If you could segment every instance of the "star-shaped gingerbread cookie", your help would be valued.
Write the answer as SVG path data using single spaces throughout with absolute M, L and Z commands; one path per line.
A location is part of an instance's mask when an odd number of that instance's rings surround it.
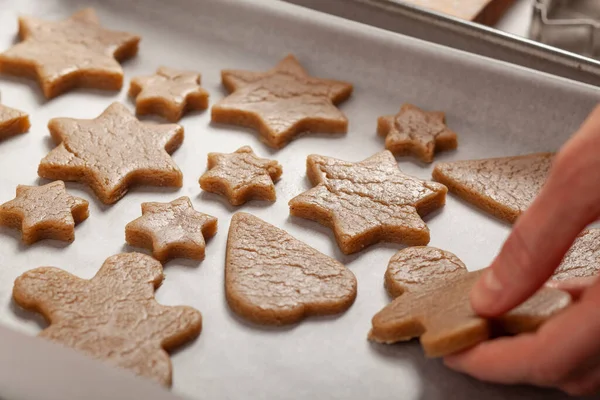
M 569 294 L 555 289 L 543 288 L 527 301 L 507 314 L 492 321 L 477 316 L 470 306 L 469 295 L 474 284 L 480 276 L 482 271 L 470 272 L 465 272 L 451 279 L 433 280 L 428 285 L 423 285 L 400 296 L 373 317 L 369 339 L 377 342 L 390 344 L 418 337 L 427 357 L 440 357 L 455 353 L 475 345 L 490 338 L 492 334 L 492 324 L 506 334 L 515 334 L 534 331 L 547 320 L 570 304 L 571 299 Z
M 49 179 L 59 179 L 67 181 L 79 181 L 89 185 L 101 201 L 108 205 L 114 203 L 124 196 L 131 185 L 145 185 L 182 187 L 182 173 L 169 155 L 183 143 L 184 133 L 182 126 L 171 124 L 141 123 L 126 107 L 119 103 L 113 103 L 97 118 L 90 120 L 63 118 L 51 119 L 48 125 L 52 138 L 59 144 L 41 162 L 38 169 L 39 176 Z
M 123 253 L 108 258 L 94 277 L 90 280 L 82 279 L 58 268 L 44 267 L 28 271 L 16 279 L 13 289 L 13 297 L 16 303 L 26 309 L 41 313 L 51 325 L 40 333 L 42 337 L 75 349 L 93 357 L 132 371 L 138 375 L 152 379 L 166 386 L 172 386 L 172 366 L 167 351 L 192 340 L 200 334 L 202 322 L 200 311 L 186 306 L 163 306 L 155 301 L 154 292 L 164 279 L 161 263 L 149 256 L 137 253 Z
M 230 154 L 214 153 L 208 153 L 208 170 L 200 179 L 200 185 L 203 190 L 224 195 L 233 206 L 241 205 L 252 199 L 275 201 L 276 197 L 274 182 L 278 180 L 282 173 L 281 165 L 276 161 L 257 157 L 249 146 L 245 146 Z
M 213 122 L 244 126 L 258 130 L 263 141 L 271 147 L 282 148 L 298 134 L 306 132 L 346 133 L 348 124 L 347 118 L 335 105 L 345 100 L 351 95 L 353 88 L 351 84 L 345 82 L 311 78 L 293 55 L 288 55 L 273 69 L 267 72 L 257 72 L 238 70 L 222 70 L 222 80 L 224 85 L 231 94 L 212 107 L 212 118 Z
M 435 152 L 457 148 L 457 134 L 446 126 L 445 116 L 444 112 L 426 112 L 411 104 L 404 104 L 396 115 L 383 116 L 378 119 L 378 133 L 385 137 L 385 147 L 396 155 L 405 155 L 412 154 L 424 162 L 432 163 Z
M 313 220 L 333 229 L 339 248 L 346 254 L 357 252 L 370 245 L 382 241 L 400 243 L 411 245 L 423 245 L 429 242 L 429 230 L 421 217 L 445 205 L 446 187 L 438 183 L 421 180 L 404 174 L 400 170 L 391 152 L 383 151 L 361 162 L 354 163 L 317 155 L 310 155 L 307 160 L 307 175 L 315 187 L 289 201 L 291 215 Z
M 175 258 L 188 258 L 202 260 L 205 256 L 205 238 L 213 237 L 217 231 L 217 218 L 194 210 L 189 197 L 181 197 L 169 203 L 148 202 L 142 204 L 142 216 L 126 225 L 125 231 L 127 243 L 133 246 L 146 248 L 152 250 L 153 257 L 162 262 Z
M 26 113 L 0 104 L 0 140 L 27 132 L 30 127 L 30 123 L 28 115 Z
M 136 77 L 131 80 L 129 95 L 136 99 L 136 113 L 140 115 L 157 114 L 172 122 L 178 122 L 185 112 L 192 110 L 205 110 L 208 106 L 209 93 L 200 86 L 202 76 L 197 72 L 178 70 L 161 66 L 153 76 Z
M 52 98 L 76 87 L 83 87 L 110 90 L 120 90 L 123 82 L 123 72 L 118 60 L 124 60 L 137 54 L 140 37 L 128 33 L 113 31 L 102 28 L 93 9 L 84 9 L 61 21 L 46 21 L 31 17 L 19 17 L 19 35 L 22 41 L 0 55 L 0 73 L 37 78 L 46 98 Z
M 0 225 L 21 229 L 22 233 L 22 241 L 26 244 L 32 244 L 43 239 L 52 239 L 72 242 L 74 238 L 74 226 L 88 218 L 88 202 L 83 199 L 67 194 L 64 182 L 57 181 L 41 186 L 30 186 L 18 185 L 16 192 L 16 198 L 0 206 Z

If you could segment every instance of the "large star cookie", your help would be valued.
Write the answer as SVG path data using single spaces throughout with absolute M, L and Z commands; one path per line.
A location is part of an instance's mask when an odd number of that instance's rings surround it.
M 252 199 L 275 201 L 276 197 L 274 182 L 278 180 L 283 172 L 281 166 L 277 161 L 257 157 L 249 146 L 245 146 L 230 154 L 214 153 L 208 153 L 208 170 L 200 179 L 200 185 L 203 190 L 224 195 L 232 205 L 240 205 Z
M 37 78 L 46 98 L 55 97 L 75 87 L 84 87 L 108 90 L 120 90 L 123 82 L 123 71 L 118 61 L 132 57 L 137 53 L 140 37 L 127 33 L 108 30 L 101 27 L 93 9 L 85 9 L 74 14 L 66 20 L 55 22 L 44 21 L 36 18 L 19 17 L 19 35 L 22 41 L 0 55 L 0 73 Z
M 404 104 L 396 115 L 383 116 L 378 119 L 378 133 L 385 137 L 385 147 L 396 155 L 402 155 L 413 154 L 424 162 L 432 162 L 436 151 L 455 149 L 457 145 L 457 134 L 449 129 L 446 125 L 444 112 L 426 112 L 411 104 Z
M 40 333 L 41 337 L 57 342 L 112 364 L 129 370 L 141 376 L 153 379 L 168 387 L 172 382 L 172 366 L 167 351 L 185 343 L 199 335 L 201 328 L 201 314 L 195 309 L 185 306 L 162 306 L 154 298 L 154 290 L 160 286 L 164 277 L 161 264 L 149 256 L 137 253 L 123 253 L 108 258 L 94 277 L 89 280 L 82 279 L 58 268 L 44 267 L 28 271 L 16 279 L 13 290 L 13 298 L 17 304 L 29 310 L 39 312 L 50 322 L 50 326 Z
M 373 317 L 369 339 L 380 343 L 393 343 L 419 337 L 427 357 L 441 357 L 466 349 L 490 338 L 492 333 L 492 321 L 477 316 L 470 306 L 469 295 L 472 287 L 480 276 L 482 271 L 460 273 L 456 278 L 439 281 L 434 279 L 428 284 L 401 295 Z M 534 331 L 548 319 L 569 305 L 571 301 L 569 294 L 555 289 L 543 288 L 527 301 L 507 314 L 493 321 L 494 327 L 501 328 L 504 333 L 514 334 Z
M 224 85 L 231 94 L 212 107 L 212 118 L 214 122 L 238 125 L 252 128 L 258 130 L 264 142 L 273 147 L 282 148 L 298 134 L 304 132 L 317 132 L 346 133 L 348 124 L 347 118 L 335 105 L 347 99 L 352 93 L 352 85 L 345 82 L 321 79 L 310 77 L 294 56 L 288 55 L 273 69 L 267 72 L 255 72 L 239 70 L 222 70 L 222 80 Z
M 351 306 L 356 296 L 357 285 L 355 275 L 342 264 L 289 235 L 288 233 L 249 214 L 237 212 L 232 218 L 228 237 L 225 274 L 226 298 L 231 309 L 242 317 L 259 324 L 273 324 L 278 325 L 295 323 L 310 315 L 325 315 L 341 313 Z
M 100 200 L 106 204 L 114 203 L 124 196 L 130 185 L 148 185 L 182 187 L 182 173 L 169 155 L 181 145 L 184 137 L 184 132 L 181 126 L 173 124 L 161 124 L 141 123 L 121 103 L 113 103 L 97 118 L 90 120 L 63 118 L 51 119 L 48 125 L 52 137 L 59 145 L 40 162 L 38 173 L 42 178 L 84 182 L 90 186 Z
M 192 110 L 202 110 L 208 108 L 209 93 L 200 86 L 201 80 L 201 75 L 195 72 L 178 70 L 161 66 L 153 76 L 134 77 L 131 81 L 129 95 L 136 99 L 136 113 L 140 115 L 157 114 L 172 122 L 179 121 L 185 112 Z
M 65 184 L 61 180 L 41 186 L 28 186 L 18 185 L 16 192 L 16 198 L 0 206 L 0 225 L 21 229 L 22 233 L 22 241 L 26 244 L 32 244 L 43 239 L 52 239 L 72 242 L 74 238 L 74 226 L 88 218 L 88 201 L 72 196 L 66 192 Z
M 552 279 L 557 280 L 564 280 L 576 278 L 582 278 L 594 276 L 598 276 L 600 269 L 600 229 L 589 229 L 581 233 L 577 238 L 563 259 L 559 267 L 553 274 Z
M 449 190 L 465 200 L 481 208 L 485 211 L 499 218 L 512 223 L 530 206 L 544 184 L 550 169 L 554 155 L 550 153 L 541 153 L 521 156 L 476 160 L 436 163 L 433 173 L 433 179 L 447 186 Z
M 28 114 L 12 108 L 0 105 L 0 140 L 27 132 L 30 127 L 30 123 Z
M 142 204 L 142 216 L 126 225 L 125 231 L 127 243 L 133 246 L 151 249 L 153 257 L 162 262 L 175 258 L 189 258 L 203 260 L 205 255 L 205 238 L 209 238 L 215 235 L 217 230 L 217 218 L 194 210 L 189 197 L 181 197 L 169 203 L 163 203 L 151 202 Z
M 382 241 L 401 243 L 409 245 L 423 245 L 429 242 L 429 230 L 421 217 L 443 206 L 447 189 L 441 184 L 425 181 L 406 175 L 400 171 L 393 155 L 388 150 L 377 154 L 361 162 L 354 163 L 317 155 L 310 155 L 307 160 L 307 174 L 312 183 L 317 186 L 291 200 L 289 204 L 292 215 L 313 220 L 332 228 L 340 249 L 346 254 L 357 252 L 370 245 Z

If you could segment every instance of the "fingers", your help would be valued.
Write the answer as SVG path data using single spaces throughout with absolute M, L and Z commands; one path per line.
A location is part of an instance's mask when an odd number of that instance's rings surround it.
M 577 301 L 585 291 L 587 289 L 594 285 L 598 281 L 600 277 L 594 276 L 595 277 L 576 278 L 567 280 L 559 281 L 550 281 L 546 283 L 547 287 L 558 289 L 569 293 L 574 301 Z
M 600 378 L 595 372 L 600 366 L 600 314 L 598 310 L 600 303 L 600 281 L 596 283 L 584 293 L 580 300 L 547 322 L 535 333 L 503 338 L 483 343 L 462 353 L 446 358 L 445 362 L 449 367 L 483 380 L 508 384 L 526 383 L 550 387 L 559 387 L 574 393 L 578 390 L 588 392 L 596 388 L 596 383 L 600 383 L 596 378 Z
M 526 212 L 520 217 L 498 256 L 474 287 L 471 296 L 472 307 L 480 315 L 490 317 L 501 315 L 524 301 L 545 283 L 560 263 L 564 255 L 580 232 L 600 215 L 600 158 L 598 154 L 600 147 L 600 106 L 590 116 L 577 133 L 556 156 L 547 181 L 538 196 Z

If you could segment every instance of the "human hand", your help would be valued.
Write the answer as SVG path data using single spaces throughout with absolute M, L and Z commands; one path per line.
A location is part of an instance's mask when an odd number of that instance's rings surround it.
M 588 225 L 600 218 L 600 105 L 593 112 L 579 130 L 565 145 L 556 156 L 546 184 L 530 207 L 518 220 L 500 253 L 471 291 L 471 305 L 480 316 L 495 317 L 505 313 L 530 297 L 548 280 L 579 233 Z M 557 388 L 574 395 L 594 393 L 600 389 L 600 280 L 589 279 L 576 282 L 559 282 L 558 287 L 568 290 L 577 301 L 570 307 L 543 325 L 537 332 L 498 339 L 483 343 L 462 353 L 445 358 L 445 362 L 449 367 L 487 381 L 510 384 L 524 383 Z

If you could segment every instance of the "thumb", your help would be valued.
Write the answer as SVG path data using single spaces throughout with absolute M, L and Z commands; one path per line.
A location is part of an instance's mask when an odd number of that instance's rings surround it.
M 558 266 L 577 235 L 600 215 L 600 107 L 597 107 L 575 135 L 570 139 L 556 156 L 546 183 L 535 200 L 516 222 L 512 231 L 496 259 L 475 285 L 471 293 L 471 303 L 474 310 L 479 314 L 486 317 L 493 317 L 503 314 L 526 300 L 544 284 Z

